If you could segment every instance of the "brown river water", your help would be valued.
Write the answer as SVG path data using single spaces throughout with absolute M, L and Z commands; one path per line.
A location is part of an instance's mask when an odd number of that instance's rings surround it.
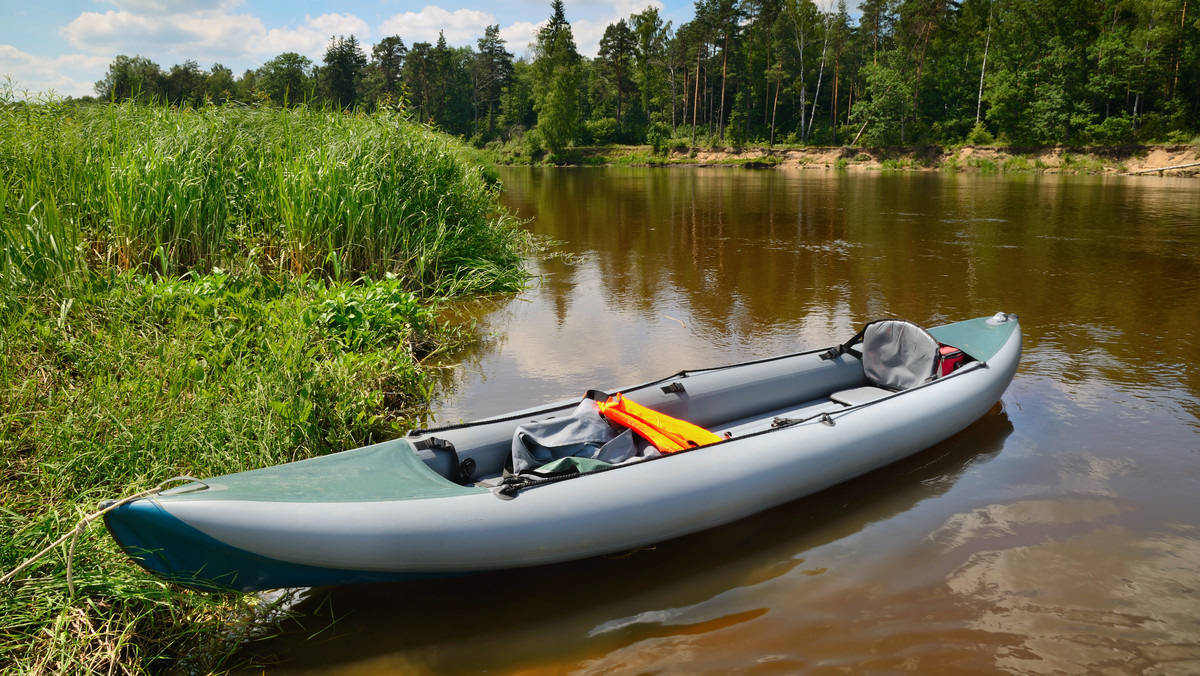
M 505 200 L 533 232 L 559 240 L 561 256 L 530 263 L 541 279 L 522 295 L 482 301 L 463 311 L 478 320 L 487 338 L 446 372 L 434 419 L 449 423 L 656 378 L 686 368 L 713 366 L 842 342 L 873 317 L 899 316 L 930 325 L 1005 311 L 1019 313 L 1026 342 L 1021 368 L 1002 401 L 984 418 L 949 440 L 891 467 L 734 524 L 624 555 L 546 567 L 442 580 L 307 591 L 279 636 L 247 646 L 277 674 L 845 673 L 1200 674 L 1200 182 L 1186 179 L 711 169 L 504 169 Z

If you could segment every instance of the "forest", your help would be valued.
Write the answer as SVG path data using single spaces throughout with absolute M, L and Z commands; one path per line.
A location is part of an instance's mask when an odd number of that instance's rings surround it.
M 94 90 L 101 101 L 134 99 L 180 106 L 239 103 L 283 106 L 314 105 L 361 110 L 389 107 L 478 145 L 517 143 L 533 151 L 620 143 L 665 146 L 773 145 L 1073 144 L 1194 143 L 1200 130 L 1200 13 L 1192 0 L 861 0 L 853 17 L 844 0 L 822 7 L 810 0 L 696 0 L 693 19 L 675 27 L 653 6 L 607 26 L 594 59 L 580 55 L 562 0 L 554 0 L 525 57 L 514 58 L 496 26 L 488 26 L 474 47 L 451 47 L 444 40 L 406 44 L 400 34 L 364 46 L 354 35 L 332 37 L 320 64 L 296 52 L 286 52 L 239 76 L 219 63 L 206 70 L 190 60 L 165 70 L 145 57 L 118 55 Z

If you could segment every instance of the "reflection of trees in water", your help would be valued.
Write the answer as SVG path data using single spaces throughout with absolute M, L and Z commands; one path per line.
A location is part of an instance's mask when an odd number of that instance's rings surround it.
M 768 329 L 847 315 L 854 326 L 886 313 L 933 324 L 1002 310 L 1022 313 L 1030 342 L 1049 340 L 1062 352 L 1081 356 L 1107 377 L 1121 379 L 1108 362 L 1138 363 L 1147 358 L 1187 365 L 1200 334 L 1200 233 L 1193 222 L 1200 211 L 1200 192 L 1184 181 L 1149 182 L 1082 177 L 840 173 L 685 169 L 618 169 L 512 170 L 509 199 L 537 232 L 564 242 L 571 251 L 587 251 L 608 302 L 653 318 L 668 304 L 684 305 L 689 325 L 712 335 L 754 336 Z M 565 315 L 581 272 L 557 271 L 549 283 L 560 318 Z M 1188 390 L 1200 393 L 1200 370 L 1184 365 Z M 1103 354 L 1093 362 L 1085 354 L 1098 348 Z
M 422 412 L 420 423 L 414 427 L 434 424 L 433 413 L 448 398 L 452 398 L 455 391 L 469 372 L 486 382 L 488 373 L 483 364 L 502 347 L 507 339 L 508 332 L 502 323 L 508 318 L 504 310 L 520 299 L 517 295 L 501 294 L 458 302 L 446 308 L 440 316 L 441 320 L 474 332 L 477 339 L 461 348 L 425 365 L 427 371 L 434 379 L 431 405 Z

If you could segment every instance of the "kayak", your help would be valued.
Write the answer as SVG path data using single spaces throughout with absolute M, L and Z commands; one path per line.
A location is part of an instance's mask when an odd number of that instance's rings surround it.
M 156 575 L 195 589 L 247 591 L 430 578 L 548 564 L 631 550 L 721 525 L 814 493 L 902 459 L 946 439 L 978 420 L 1000 399 L 1015 374 L 1021 354 L 1021 332 L 1016 314 L 998 314 L 926 329 L 898 319 L 873 322 L 846 344 L 720 367 L 682 371 L 657 380 L 435 429 L 413 430 L 403 438 L 292 463 L 199 480 L 115 507 L 104 516 L 109 532 L 133 561 Z M 662 434 L 697 428 L 704 438 L 673 446 L 638 425 L 675 425 Z M 609 417 L 626 401 L 620 420 Z

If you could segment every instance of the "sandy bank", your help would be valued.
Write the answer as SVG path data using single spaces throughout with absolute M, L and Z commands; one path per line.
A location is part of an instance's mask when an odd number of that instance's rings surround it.
M 738 166 L 756 168 L 778 167 L 812 169 L 839 169 L 852 171 L 893 170 L 1075 174 L 1131 174 L 1148 170 L 1175 167 L 1162 171 L 1160 175 L 1200 177 L 1200 145 L 1065 146 L 1033 147 L 967 145 L 948 149 L 935 146 L 866 148 L 848 147 L 758 148 L 746 147 L 671 149 L 666 156 L 652 156 L 646 146 L 616 146 L 574 149 L 558 160 L 565 164 L 622 164 L 633 165 L 683 164 L 697 166 Z

